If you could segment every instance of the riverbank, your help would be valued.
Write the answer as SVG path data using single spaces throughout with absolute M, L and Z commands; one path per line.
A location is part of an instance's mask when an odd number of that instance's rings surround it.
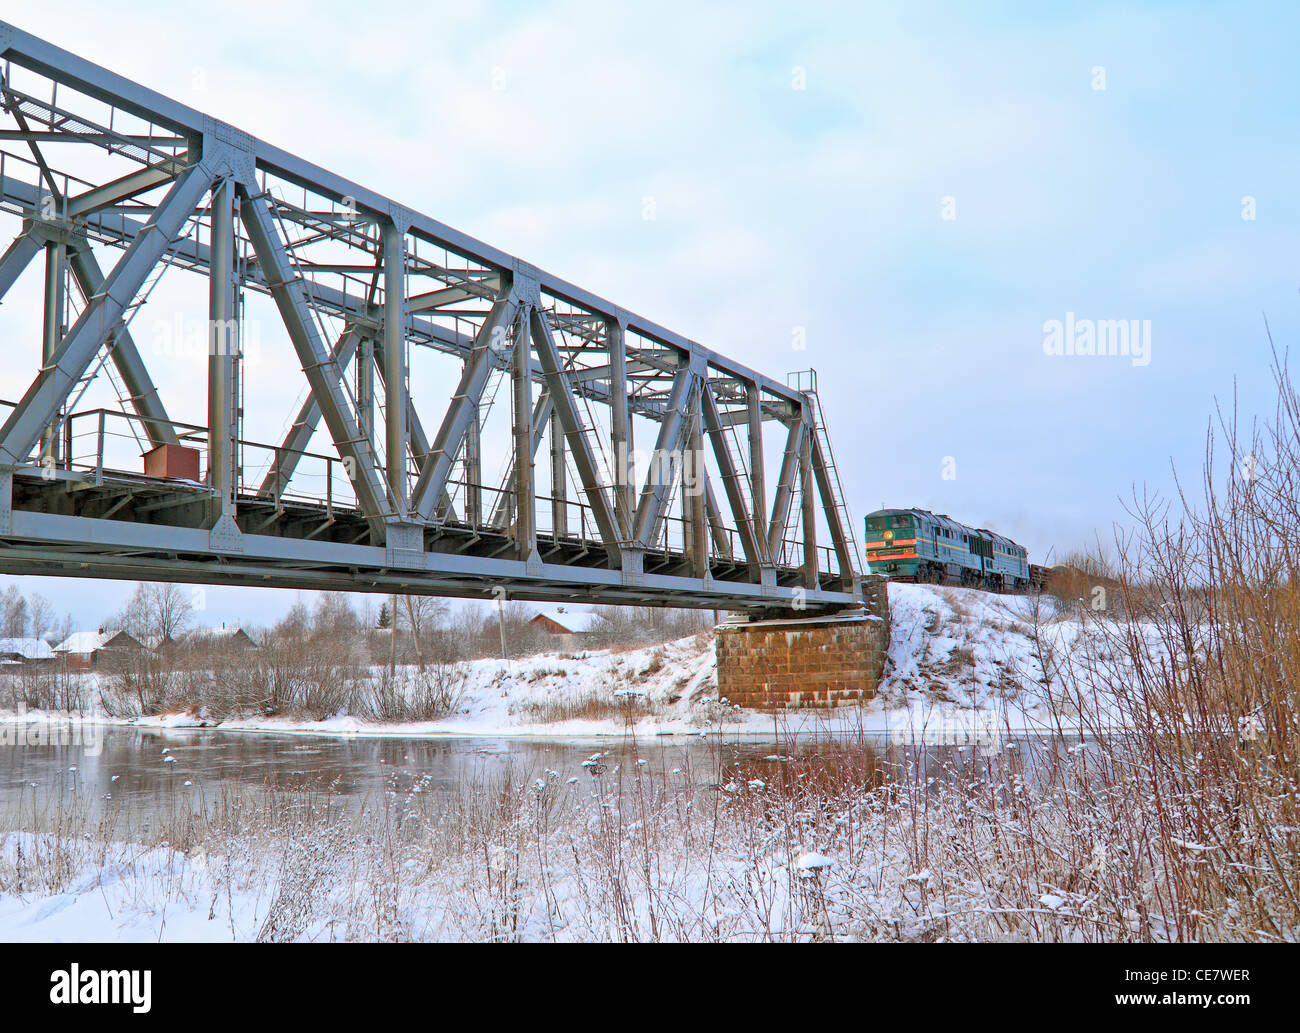
M 1082 623 L 1058 615 L 1052 600 L 1020 596 L 999 596 L 967 589 L 897 584 L 889 586 L 893 628 L 885 675 L 877 695 L 865 705 L 829 711 L 791 711 L 776 715 L 744 710 L 718 698 L 712 635 L 699 635 L 662 644 L 629 649 L 545 653 L 514 660 L 482 659 L 435 666 L 432 674 L 413 665 L 368 669 L 364 677 L 402 698 L 418 691 L 422 680 L 436 678 L 449 703 L 446 716 L 426 721 L 379 721 L 342 710 L 320 720 L 301 715 L 242 713 L 217 719 L 199 701 L 151 715 L 112 716 L 100 705 L 105 675 L 83 674 L 73 694 L 91 704 L 78 712 L 0 711 L 0 723 L 91 721 L 159 728 L 217 727 L 223 730 L 339 736 L 470 736 L 579 737 L 695 735 L 723 729 L 736 734 L 867 734 L 941 743 L 1008 733 L 1047 733 L 1080 728 L 1068 715 L 1068 696 L 1077 689 L 1078 671 L 1062 672 L 1058 658 L 1075 654 L 1086 635 Z M 1113 707 L 1107 717 L 1121 720 Z

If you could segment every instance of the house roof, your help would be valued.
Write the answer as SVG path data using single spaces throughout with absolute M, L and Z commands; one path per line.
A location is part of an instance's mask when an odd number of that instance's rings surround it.
M 142 646 L 140 642 L 125 631 L 85 631 L 72 633 L 65 640 L 54 647 L 53 652 L 58 653 L 89 654 L 105 648 L 118 639 L 126 639 L 122 644 L 129 648 L 132 644 Z
M 585 633 L 597 630 L 605 623 L 603 618 L 598 614 L 592 611 L 579 611 L 553 610 L 540 613 L 532 619 L 545 618 L 564 628 L 567 633 Z
M 0 638 L 0 656 L 12 654 L 22 657 L 27 660 L 53 659 L 54 653 L 48 642 L 37 638 Z
M 85 654 L 92 653 L 102 648 L 105 640 L 104 634 L 98 631 L 73 632 L 53 649 L 55 653 L 70 653 Z
M 193 629 L 185 636 L 186 640 L 197 643 L 202 643 L 228 639 L 232 640 L 241 637 L 253 641 L 251 636 L 240 626 L 224 626 L 218 627 L 202 627 Z

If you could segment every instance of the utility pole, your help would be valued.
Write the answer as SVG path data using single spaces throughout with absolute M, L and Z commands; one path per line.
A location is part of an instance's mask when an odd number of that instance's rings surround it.
M 391 604 L 390 608 L 392 615 L 390 634 L 390 675 L 395 676 L 396 658 L 396 640 L 398 623 L 397 620 L 397 596 L 395 592 L 391 597 Z

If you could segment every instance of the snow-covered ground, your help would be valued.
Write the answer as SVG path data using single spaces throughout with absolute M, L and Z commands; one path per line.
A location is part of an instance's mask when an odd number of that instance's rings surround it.
M 1063 730 L 1062 716 L 1100 695 L 1103 712 L 1119 715 L 1122 705 L 1079 676 L 1095 663 L 1123 662 L 1100 621 L 1057 613 L 1051 601 L 926 586 L 891 585 L 892 637 L 886 676 L 875 698 L 860 708 L 772 715 L 745 713 L 718 699 L 710 635 L 650 647 L 466 664 L 455 714 L 427 725 L 374 725 L 344 715 L 324 722 L 241 719 L 219 727 L 335 735 L 565 736 L 635 734 L 889 732 L 911 742 L 968 743 L 1009 732 L 1013 747 L 936 754 L 935 774 L 955 756 L 963 778 L 899 779 L 877 788 L 850 746 L 828 780 L 793 755 L 765 757 L 778 767 L 721 778 L 627 765 L 520 771 L 449 799 L 416 789 L 386 792 L 384 806 L 322 810 L 293 792 L 278 795 L 274 807 L 234 797 L 200 823 L 183 814 L 115 825 L 60 803 L 52 821 L 28 822 L 16 810 L 0 832 L 0 940 L 129 941 L 369 940 L 962 939 L 1073 940 L 1171 938 L 1179 928 L 1179 905 L 1154 892 L 1171 860 L 1151 836 L 1143 787 L 1088 759 L 1098 741 L 1062 745 L 1021 731 Z M 1208 938 L 1252 937 L 1259 922 L 1231 911 L 1198 917 Z M 178 713 L 137 723 L 181 727 L 197 720 Z M 1177 860 L 1195 841 L 1180 833 L 1169 848 Z M 1111 856 L 1139 859 L 1141 871 L 1111 864 Z M 984 776 L 999 792 L 970 792 Z
M 724 727 L 729 733 L 771 734 L 772 715 L 745 711 L 718 699 L 713 637 L 706 634 L 636 649 L 541 654 L 514 660 L 480 659 L 456 666 L 457 701 L 452 715 L 429 723 L 380 724 L 345 714 L 319 721 L 282 717 L 245 716 L 220 722 L 220 729 L 338 735 L 577 736 L 696 734 Z M 780 715 L 781 733 L 853 731 L 952 738 L 991 728 L 1016 730 L 1048 727 L 1047 692 L 1064 693 L 1044 672 L 1044 656 L 1069 655 L 1084 630 L 1078 621 L 1053 618 L 1051 600 L 997 595 L 961 588 L 897 584 L 889 586 L 892 624 L 887 673 L 874 699 L 864 706 L 830 712 L 800 711 Z M 183 727 L 212 724 L 199 714 L 180 712 L 133 719 L 142 726 Z M 39 715 L 0 714 L 0 721 L 31 721 Z M 416 671 L 403 667 L 398 676 L 411 680 Z

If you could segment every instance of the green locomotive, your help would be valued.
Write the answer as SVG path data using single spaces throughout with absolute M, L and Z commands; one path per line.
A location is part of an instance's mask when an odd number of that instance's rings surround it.
M 986 529 L 969 528 L 946 516 L 921 509 L 881 509 L 865 517 L 865 544 L 869 571 L 892 580 L 958 584 L 998 591 L 1015 591 L 1029 588 L 1032 582 L 1026 549 L 1008 538 Z

